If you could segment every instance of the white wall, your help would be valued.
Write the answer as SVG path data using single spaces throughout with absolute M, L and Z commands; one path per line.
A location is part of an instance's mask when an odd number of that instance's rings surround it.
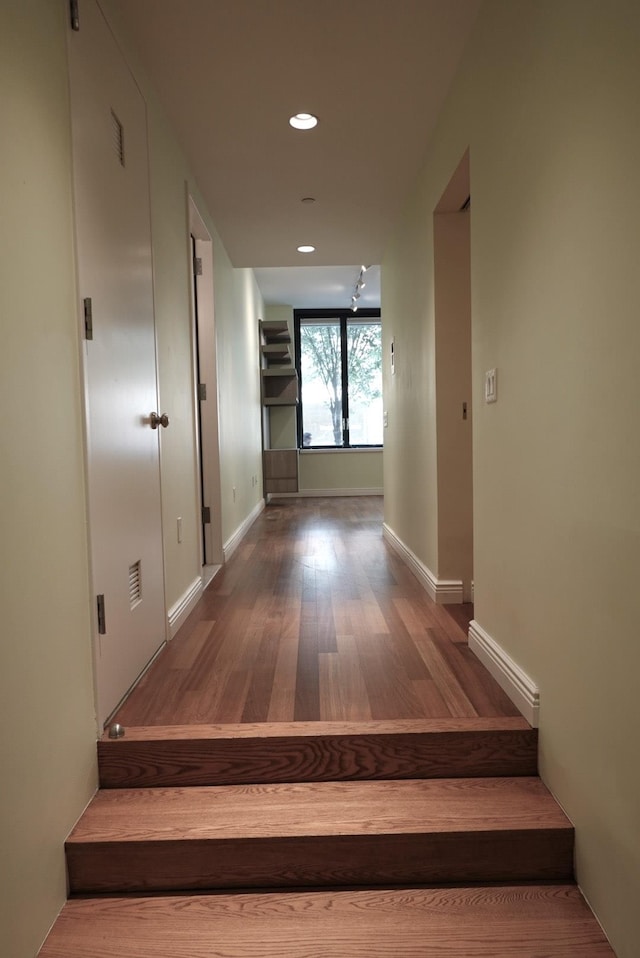
M 1 636 L 0 641 L 0 830 L 0 954 L 17 958 L 33 958 L 67 895 L 63 842 L 96 785 L 95 727 L 91 657 L 91 627 L 79 371 L 79 339 L 74 268 L 69 115 L 66 57 L 67 4 L 48 0 L 25 2 L 0 4 L 0 36 L 4 39 L 0 67 L 0 126 L 3 132 L 0 153 L 0 394 L 3 412 L 0 433 L 0 540 L 2 552 L 0 579 Z
M 620 958 L 635 958 L 640 938 L 640 765 L 636 759 L 640 712 L 637 679 L 640 669 L 638 563 L 640 536 L 640 445 L 637 440 L 640 381 L 636 370 L 640 347 L 640 272 L 637 265 L 640 212 L 640 126 L 635 122 L 640 84 L 640 7 L 630 0 L 602 4 L 599 0 L 492 0 L 485 4 L 432 143 L 427 162 L 383 262 L 383 310 L 387 338 L 395 334 L 399 372 L 384 383 L 390 412 L 385 457 L 385 506 L 387 521 L 430 569 L 438 566 L 436 509 L 433 302 L 433 211 L 462 154 L 470 146 L 474 436 L 474 564 L 476 620 L 541 687 L 540 738 L 542 774 L 577 826 L 577 876 Z M 498 368 L 498 403 L 486 406 L 482 401 L 484 370 Z M 410 443 L 406 421 L 415 424 Z

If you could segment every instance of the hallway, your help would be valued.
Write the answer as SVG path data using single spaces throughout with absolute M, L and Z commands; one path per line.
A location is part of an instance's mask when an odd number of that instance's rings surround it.
M 206 589 L 203 599 L 112 719 L 126 726 L 329 721 L 353 721 L 514 716 L 520 714 L 466 645 L 466 627 L 472 606 L 437 606 L 401 560 L 382 539 L 382 497 L 276 499 L 258 518 L 232 558 Z

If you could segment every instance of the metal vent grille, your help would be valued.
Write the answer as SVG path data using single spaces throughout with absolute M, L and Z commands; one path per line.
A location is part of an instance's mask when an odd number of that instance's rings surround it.
M 112 128 L 113 146 L 120 163 L 124 168 L 125 164 L 124 139 L 124 132 L 122 124 L 113 110 L 111 110 Z
M 130 606 L 132 610 L 141 600 L 142 596 L 141 569 L 141 562 L 139 560 L 129 567 L 129 592 Z

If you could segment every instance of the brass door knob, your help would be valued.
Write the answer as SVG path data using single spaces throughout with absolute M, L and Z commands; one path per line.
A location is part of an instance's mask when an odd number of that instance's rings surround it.
M 159 416 L 155 411 L 150 414 L 150 424 L 152 429 L 157 429 L 159 425 L 165 428 L 169 426 L 169 419 L 167 415 L 163 414 Z

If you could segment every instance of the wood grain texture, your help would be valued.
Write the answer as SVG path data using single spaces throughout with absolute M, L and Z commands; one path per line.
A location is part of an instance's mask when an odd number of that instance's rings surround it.
M 431 778 L 535 775 L 537 768 L 537 733 L 522 718 L 506 717 L 501 719 L 435 720 L 308 723 L 283 723 L 131 728 L 122 739 L 112 740 L 105 737 L 97 744 L 101 787 L 208 785 L 374 779 Z
M 435 606 L 409 569 L 382 539 L 382 497 L 335 498 L 275 500 L 257 519 L 227 565 L 213 579 L 196 608 L 139 683 L 113 719 L 126 726 L 349 720 L 412 719 L 517 715 L 517 711 L 498 685 L 468 651 L 466 631 L 473 608 Z
M 100 792 L 69 837 L 66 848 L 72 892 L 96 892 L 267 887 L 566 879 L 572 876 L 573 829 L 561 810 L 537 777 L 417 781 L 324 783 L 173 789 L 121 789 Z
M 527 885 L 475 888 L 417 889 L 270 894 L 93 898 L 68 902 L 40 953 L 40 958 L 214 958 L 382 958 L 562 958 L 616 958 L 578 890 L 572 885 Z

